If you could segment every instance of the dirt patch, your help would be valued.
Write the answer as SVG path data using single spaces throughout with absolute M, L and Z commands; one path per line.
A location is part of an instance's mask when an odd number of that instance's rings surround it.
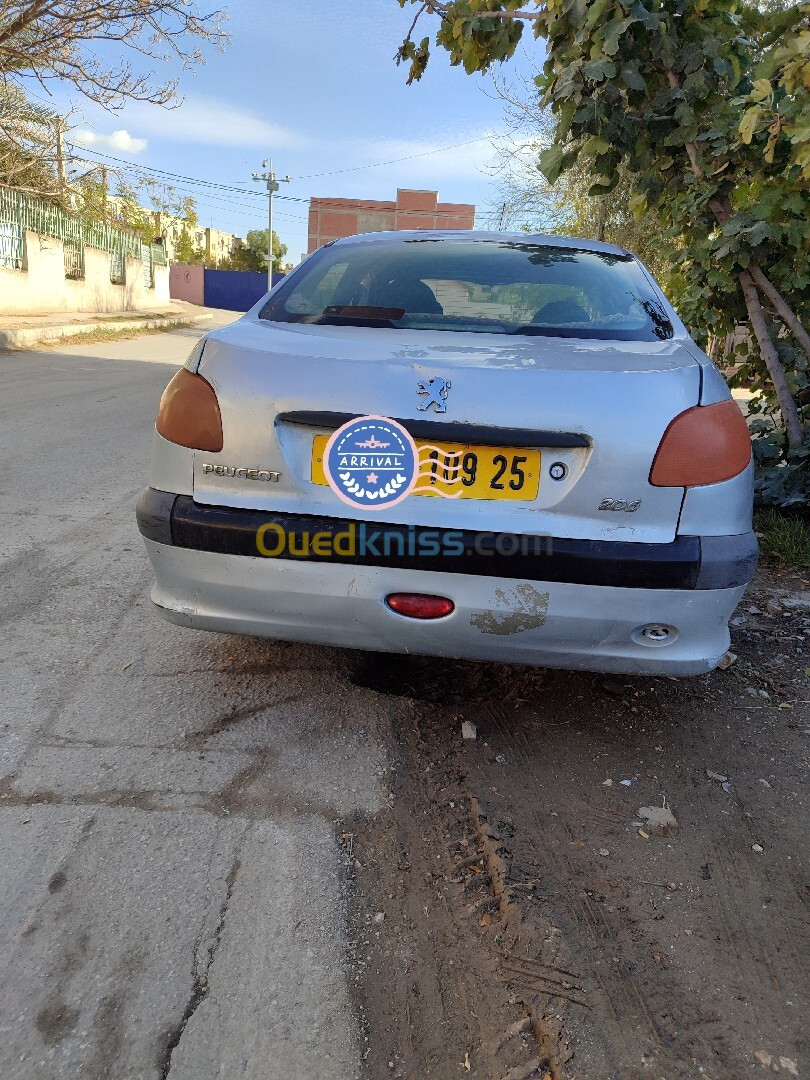
M 808 1039 L 807 807 L 804 780 L 810 725 L 810 609 L 792 602 L 809 584 L 783 575 L 762 572 L 731 626 L 737 660 L 728 669 L 690 680 L 613 677 L 406 658 L 359 659 L 353 680 L 404 699 L 395 728 L 398 754 L 389 812 L 344 826 L 353 869 L 353 974 L 357 1005 L 366 1023 L 367 1077 L 477 1077 L 481 1080 L 672 1080 L 697 1076 L 726 1080 L 769 1071 L 808 1076 Z M 477 740 L 461 740 L 461 722 L 476 724 Z

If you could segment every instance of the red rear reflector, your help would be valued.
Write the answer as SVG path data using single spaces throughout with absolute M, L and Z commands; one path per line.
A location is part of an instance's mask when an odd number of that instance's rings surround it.
M 674 418 L 664 433 L 652 465 L 649 480 L 651 485 L 669 487 L 692 487 L 717 483 L 735 477 L 746 468 L 751 458 L 751 441 L 746 421 L 735 401 L 727 400 L 713 405 L 692 407 Z
M 214 388 L 201 376 L 182 367 L 168 384 L 161 398 L 156 423 L 158 433 L 169 441 L 186 447 L 219 453 L 224 445 L 220 409 Z
M 449 599 L 437 596 L 409 593 L 395 593 L 387 595 L 386 600 L 387 606 L 397 613 L 409 617 L 419 619 L 435 619 L 449 615 L 454 609 L 454 603 Z

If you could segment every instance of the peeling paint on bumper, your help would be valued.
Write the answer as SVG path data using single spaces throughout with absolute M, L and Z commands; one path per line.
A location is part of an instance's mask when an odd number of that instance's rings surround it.
M 532 585 L 524 582 L 516 585 L 510 590 L 495 588 L 496 608 L 483 612 L 473 613 L 470 617 L 470 625 L 483 633 L 501 636 L 516 634 L 543 626 L 546 620 L 550 596 L 549 592 L 541 592 Z

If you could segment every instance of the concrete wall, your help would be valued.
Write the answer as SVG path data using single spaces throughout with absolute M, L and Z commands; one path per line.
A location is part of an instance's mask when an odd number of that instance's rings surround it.
M 85 277 L 81 280 L 65 279 L 63 241 L 25 231 L 25 270 L 13 270 L 0 267 L 0 314 L 27 315 L 64 311 L 101 311 L 150 310 L 167 306 L 170 302 L 168 266 L 154 266 L 154 288 L 146 288 L 144 269 L 139 258 L 126 258 L 126 282 L 123 286 L 110 283 L 110 253 L 93 248 L 85 247 Z
M 177 299 L 200 305 L 204 305 L 204 268 L 200 265 L 190 265 L 174 264 L 170 266 L 169 281 L 170 295 L 172 299 Z

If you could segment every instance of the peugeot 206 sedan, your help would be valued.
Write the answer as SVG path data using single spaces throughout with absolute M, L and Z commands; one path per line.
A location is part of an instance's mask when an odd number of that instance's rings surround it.
M 751 445 L 746 425 L 720 374 L 693 341 L 649 273 L 629 252 L 609 244 L 558 237 L 470 232 L 393 232 L 345 238 L 317 250 L 243 318 L 205 337 L 169 384 L 159 406 L 150 486 L 141 494 L 136 515 L 157 577 L 151 597 L 164 617 L 189 627 L 376 650 L 619 672 L 686 675 L 711 670 L 729 646 L 728 620 L 754 571 L 758 547 L 751 527 L 752 485 Z

